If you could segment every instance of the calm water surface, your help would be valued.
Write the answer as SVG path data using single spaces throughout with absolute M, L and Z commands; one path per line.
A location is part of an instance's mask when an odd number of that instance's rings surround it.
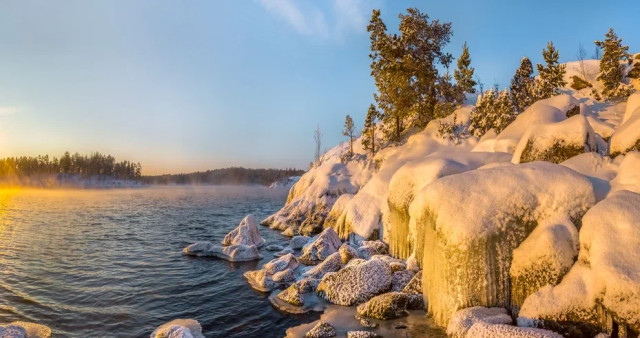
M 282 337 L 288 327 L 315 320 L 317 316 L 295 316 L 282 314 L 272 307 L 264 294 L 252 290 L 241 275 L 246 271 L 255 269 L 274 257 L 262 250 L 264 259 L 258 262 L 232 263 L 217 259 L 188 257 L 181 254 L 183 248 L 194 241 L 203 240 L 218 242 L 247 214 L 252 213 L 260 220 L 279 209 L 286 199 L 286 191 L 239 187 L 154 187 L 127 190 L 59 191 L 34 190 L 12 191 L 0 190 L 0 324 L 18 320 L 32 321 L 47 325 L 60 337 L 148 337 L 155 327 L 176 318 L 195 318 L 200 322 L 207 337 L 234 336 Z M 287 238 L 265 227 L 259 227 L 267 243 L 286 244 Z

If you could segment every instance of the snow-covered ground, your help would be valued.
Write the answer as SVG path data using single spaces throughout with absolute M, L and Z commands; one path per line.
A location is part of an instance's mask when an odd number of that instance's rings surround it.
M 490 131 L 481 138 L 467 135 L 456 141 L 442 138 L 438 131 L 439 124 L 453 121 L 454 114 L 463 128 L 468 125 L 473 105 L 465 104 L 448 117 L 430 122 L 424 130 L 409 135 L 399 144 L 385 147 L 373 156 L 367 153 L 356 139 L 354 159 L 343 160 L 347 145 L 343 144 L 328 151 L 320 164 L 310 170 L 291 188 L 286 205 L 262 223 L 294 236 L 309 223 L 315 222 L 334 229 L 342 239 L 358 245 L 364 240 L 379 239 L 389 244 L 389 253 L 397 258 L 415 260 L 423 270 L 423 292 L 434 321 L 445 328 L 456 311 L 475 306 L 504 308 L 521 325 L 591 335 L 603 331 L 640 332 L 640 187 L 640 92 L 631 95 L 627 100 L 610 102 L 595 100 L 591 88 L 576 91 L 570 88 L 572 76 L 582 76 L 579 62 L 569 62 L 565 78 L 568 84 L 560 95 L 534 103 L 499 134 Z M 519 331 L 478 321 L 475 329 L 479 335 L 500 332 L 547 334 L 541 331 Z M 598 60 L 585 60 L 586 79 L 599 91 L 603 86 L 597 79 Z

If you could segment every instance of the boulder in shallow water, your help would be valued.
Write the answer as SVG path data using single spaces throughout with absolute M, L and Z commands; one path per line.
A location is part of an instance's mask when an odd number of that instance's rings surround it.
M 248 280 L 249 284 L 255 289 L 263 292 L 267 292 L 273 290 L 278 285 L 284 282 L 285 279 L 289 279 L 293 276 L 293 271 L 299 266 L 296 258 L 291 254 L 290 254 L 274 259 L 263 265 L 262 269 L 258 270 L 248 271 L 244 273 L 244 277 Z M 274 280 L 274 277 L 279 280 L 278 281 Z M 289 273 L 285 271 L 289 269 Z
M 360 330 L 358 331 L 348 331 L 347 334 L 347 338 L 370 338 L 379 337 L 375 332 L 369 331 Z
M 447 335 L 454 338 L 462 338 L 466 337 L 469 330 L 476 322 L 485 322 L 491 324 L 511 324 L 513 321 L 511 317 L 504 308 L 489 308 L 477 306 L 478 307 L 472 307 L 457 311 L 451 318 L 447 327 Z
M 305 334 L 305 338 L 325 338 L 332 337 L 336 336 L 336 332 L 334 327 L 330 324 L 321 320 L 318 324 L 313 327 L 310 331 Z
M 386 292 L 391 288 L 392 274 L 391 269 L 387 263 L 381 260 L 371 260 L 360 264 L 346 267 L 335 273 L 326 274 L 319 284 L 316 292 L 325 299 L 335 304 L 346 306 L 356 305 L 364 302 L 379 294 Z
M 422 272 L 418 271 L 409 282 L 403 289 L 402 292 L 409 294 L 422 294 Z
M 293 254 L 294 252 L 294 250 L 288 247 L 287 247 L 282 250 L 278 252 L 274 253 L 274 256 L 279 257 L 281 257 L 288 254 Z
M 521 338 L 563 338 L 563 336 L 552 331 L 534 328 L 527 328 L 501 324 L 493 324 L 481 321 L 474 324 L 467 333 L 466 337 L 471 338 L 491 338 L 498 337 Z
M 266 246 L 265 250 L 266 249 L 268 251 L 280 251 L 284 250 L 284 247 L 280 245 L 274 244 L 273 244 Z
M 320 234 L 309 241 L 302 249 L 302 254 L 299 258 L 303 261 L 310 262 L 315 262 L 322 261 L 330 255 L 337 252 L 342 244 L 336 232 L 331 228 L 327 228 Z
M 239 226 L 226 235 L 222 241 L 222 245 L 228 246 L 231 245 L 245 245 L 247 246 L 254 245 L 259 248 L 264 245 L 265 241 L 263 237 L 261 236 L 258 228 L 257 223 L 253 215 L 248 215 L 240 222 Z
M 406 309 L 408 301 L 408 295 L 400 292 L 391 292 L 383 294 L 374 297 L 367 302 L 358 306 L 357 311 L 358 315 L 373 318 L 384 320 L 399 318 L 408 315 Z
M 332 254 L 323 261 L 317 265 L 312 267 L 307 271 L 302 274 L 303 277 L 307 277 L 317 279 L 321 279 L 326 273 L 331 272 L 335 272 L 341 269 L 342 265 L 341 264 L 341 255 L 337 252 Z
M 315 292 L 320 282 L 320 279 L 308 278 L 304 278 L 300 280 L 295 283 L 300 287 L 298 289 L 300 293 L 306 293 Z
M 347 243 L 345 243 L 340 246 L 339 251 L 340 256 L 342 265 L 343 264 L 347 264 L 351 259 L 359 257 L 356 249 Z
M 302 306 L 304 303 L 304 298 L 300 292 L 298 284 L 292 284 L 287 288 L 278 293 L 277 297 L 282 300 L 292 305 L 297 306 Z
M 0 326 L 0 337 L 5 338 L 47 338 L 51 337 L 52 333 L 50 328 L 44 325 L 28 322 L 19 321 L 15 321 L 5 326 Z
M 250 261 L 260 259 L 262 258 L 256 246 L 252 245 L 249 246 L 240 244 L 236 245 L 224 246 L 215 245 L 210 242 L 197 242 L 190 245 L 183 249 L 183 253 L 187 255 L 202 257 L 216 257 L 230 261 L 235 262 Z
M 175 319 L 158 327 L 150 336 L 150 338 L 204 338 L 204 335 L 202 333 L 202 328 L 200 324 L 197 320 L 191 319 Z
M 311 238 L 307 236 L 306 236 L 298 235 L 300 236 L 295 236 L 290 240 L 289 247 L 294 250 L 300 249 L 309 242 Z
M 407 294 L 408 299 L 407 306 L 407 310 L 424 310 L 426 307 L 426 305 L 424 297 L 422 294 Z
M 279 272 L 274 273 L 272 276 L 272 280 L 277 283 L 286 283 L 290 282 L 295 281 L 295 275 L 293 270 L 289 268 Z
M 363 241 L 361 246 L 357 250 L 358 255 L 362 258 L 367 260 L 371 258 L 376 255 L 388 255 L 388 246 L 380 241 Z
M 294 237 L 296 233 L 297 229 L 296 227 L 292 226 L 287 228 L 282 232 L 282 235 L 289 237 Z

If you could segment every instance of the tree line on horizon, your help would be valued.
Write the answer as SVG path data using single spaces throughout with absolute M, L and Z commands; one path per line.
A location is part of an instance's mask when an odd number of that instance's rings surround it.
M 112 156 L 94 152 L 89 155 L 81 155 L 78 153 L 71 154 L 67 151 L 60 158 L 47 155 L 12 157 L 0 158 L 0 178 L 5 179 L 15 177 L 19 177 L 54 176 L 62 178 L 67 177 L 73 177 L 86 178 L 97 177 L 128 180 L 136 180 L 140 178 L 142 168 L 140 164 L 129 161 L 118 161 Z
M 500 91 L 497 84 L 485 90 L 482 82 L 474 75 L 469 48 L 465 41 L 452 78 L 449 69 L 455 58 L 444 50 L 453 33 L 452 24 L 429 19 L 428 15 L 415 8 L 408 8 L 406 14 L 400 14 L 399 33 L 389 33 L 380 15 L 380 10 L 374 10 L 367 29 L 370 34 L 370 46 L 371 72 L 377 91 L 373 94 L 374 102 L 369 106 L 361 132 L 363 148 L 373 155 L 386 146 L 401 142 L 407 130 L 414 129 L 422 130 L 430 121 L 450 115 L 463 104 L 467 93 L 473 94 L 479 92 L 477 103 L 470 116 L 470 127 L 464 128 L 458 124 L 455 115 L 452 123 L 440 123 L 438 130 L 441 137 L 457 141 L 464 133 L 480 137 L 490 130 L 499 133 L 534 102 L 560 94 L 560 88 L 565 86 L 566 65 L 559 63 L 559 53 L 551 40 L 542 52 L 544 63 L 534 66 L 528 57 L 523 57 L 509 86 Z M 599 93 L 588 80 L 584 64 L 586 53 L 581 44 L 577 56 L 582 76 L 572 76 L 570 87 L 576 90 L 592 88 L 591 93 L 596 100 L 616 100 L 629 96 L 633 90 L 622 82 L 625 78 L 623 63 L 633 64 L 632 56 L 611 27 L 604 40 L 595 42 L 595 58 L 600 60 L 600 72 L 596 78 L 605 86 Z M 348 161 L 353 155 L 353 143 L 357 135 L 352 117 L 347 114 L 342 134 L 348 137 L 349 147 L 344 157 Z M 640 62 L 636 62 L 625 77 L 640 78 Z M 321 164 L 321 157 L 316 149 L 315 165 Z M 316 148 L 320 147 L 316 136 Z
M 149 184 L 154 184 L 169 185 L 173 184 L 182 185 L 260 185 L 267 186 L 273 183 L 285 180 L 293 176 L 300 176 L 306 172 L 303 170 L 290 168 L 284 169 L 252 169 L 240 167 L 231 167 L 227 168 L 217 169 L 190 173 L 170 174 L 147 176 L 141 178 L 142 182 Z

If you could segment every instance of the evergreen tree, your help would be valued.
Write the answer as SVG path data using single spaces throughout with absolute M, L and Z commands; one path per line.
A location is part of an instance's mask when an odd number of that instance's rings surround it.
M 496 114 L 495 109 L 497 100 L 495 91 L 493 87 L 491 88 L 478 97 L 475 108 L 470 116 L 470 122 L 469 131 L 474 135 L 480 137 L 493 127 L 493 123 L 496 119 Z
M 567 85 L 563 78 L 566 71 L 566 65 L 560 64 L 558 63 L 559 57 L 559 51 L 554 47 L 553 42 L 548 42 L 547 49 L 543 50 L 543 56 L 546 66 L 537 63 L 537 68 L 539 75 L 539 81 L 537 89 L 538 93 L 538 99 L 548 98 L 559 94 L 558 88 Z
M 631 56 L 628 52 L 629 46 L 623 46 L 621 40 L 615 33 L 612 27 L 605 36 L 606 37 L 604 41 L 595 41 L 596 46 L 603 49 L 602 57 L 600 63 L 600 73 L 597 80 L 601 80 L 604 85 L 603 94 L 606 97 L 624 96 L 623 92 L 619 92 L 618 88 L 623 77 L 623 66 L 619 63 L 622 61 L 632 62 Z
M 526 57 L 522 57 L 520 65 L 511 81 L 510 89 L 513 103 L 517 112 L 522 112 L 534 102 L 535 102 L 535 80 L 533 76 L 533 67 L 531 61 Z
M 367 113 L 363 130 L 362 131 L 363 136 L 361 141 L 364 148 L 365 149 L 370 151 L 372 155 L 375 155 L 376 149 L 376 122 L 380 117 L 380 113 L 373 104 L 371 104 Z
M 443 75 L 438 78 L 437 86 L 438 98 L 433 115 L 434 118 L 441 118 L 449 115 L 455 110 L 456 106 L 462 103 L 464 99 L 464 93 L 458 87 L 453 85 L 451 81 L 451 77 L 448 71 Z
M 346 115 L 344 127 L 344 130 L 342 131 L 343 135 L 348 137 L 350 146 L 349 157 L 353 157 L 353 143 L 355 134 L 355 130 L 353 120 L 349 115 Z
M 473 80 L 474 68 L 470 66 L 471 61 L 468 48 L 466 41 L 463 46 L 463 50 L 461 55 L 458 59 L 457 64 L 457 68 L 454 72 L 454 77 L 456 81 L 457 87 L 464 93 L 475 93 L 476 82 Z
M 517 112 L 511 99 L 511 93 L 506 88 L 497 96 L 496 119 L 493 123 L 493 128 L 497 135 L 504 130 L 517 116 Z

